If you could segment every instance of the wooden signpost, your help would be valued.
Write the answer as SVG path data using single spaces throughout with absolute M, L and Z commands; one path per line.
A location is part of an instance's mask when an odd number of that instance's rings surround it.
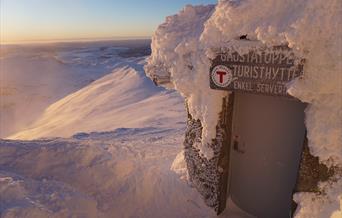
M 294 53 L 289 48 L 282 46 L 270 48 L 265 49 L 251 50 L 248 53 L 241 55 L 237 51 L 231 50 L 218 54 L 214 60 L 210 70 L 210 87 L 213 89 L 236 91 L 258 94 L 277 96 L 289 96 L 286 91 L 286 84 L 303 75 L 303 60 L 296 59 Z

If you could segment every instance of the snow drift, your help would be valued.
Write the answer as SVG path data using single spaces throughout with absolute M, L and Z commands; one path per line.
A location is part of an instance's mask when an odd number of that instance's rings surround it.
M 304 78 L 289 85 L 288 93 L 310 104 L 306 111 L 306 124 L 310 150 L 312 154 L 319 157 L 320 161 L 329 166 L 342 167 L 342 65 L 342 30 L 341 26 L 342 10 L 342 3 L 338 0 L 327 1 L 313 0 L 289 0 L 285 1 L 267 0 L 258 1 L 220 0 L 216 7 L 210 6 L 187 6 L 178 14 L 167 18 L 154 34 L 152 42 L 152 54 L 145 69 L 151 78 L 157 78 L 169 74 L 171 82 L 165 86 L 177 90 L 187 99 L 189 106 L 189 112 L 194 119 L 200 119 L 203 126 L 202 141 L 200 145 L 196 145 L 200 150 L 201 154 L 209 159 L 213 156 L 208 143 L 215 137 L 218 118 L 218 113 L 221 109 L 221 100 L 225 93 L 221 91 L 210 90 L 208 73 L 211 64 L 210 60 L 214 58 L 217 51 L 223 48 L 233 48 L 240 53 L 246 52 L 246 43 L 238 38 L 243 35 L 247 35 L 248 46 L 260 46 L 287 45 L 293 49 L 297 56 L 305 58 Z M 324 196 L 320 195 L 300 193 L 295 196 L 295 200 L 300 204 L 296 217 L 321 217 L 334 216 L 341 213 L 342 201 L 342 178 L 338 175 L 333 181 L 321 184 L 321 191 L 328 194 Z
M 176 174 L 169 170 L 174 158 L 179 151 L 183 139 L 181 130 L 151 128 L 129 129 L 122 128 L 114 131 L 85 134 L 78 134 L 69 139 L 55 139 L 28 141 L 11 141 L 0 140 L 0 216 L 4 218 L 17 217 L 37 218 L 54 217 L 110 217 L 114 218 L 135 217 L 205 217 L 215 216 L 206 207 L 197 193 L 184 182 L 180 180 Z
M 12 139 L 32 139 L 44 137 L 69 137 L 74 134 L 79 132 L 108 131 L 118 128 L 158 127 L 163 128 L 179 128 L 184 125 L 186 117 L 183 104 L 184 100 L 174 91 L 166 91 L 162 88 L 155 87 L 151 81 L 145 75 L 142 66 L 145 59 L 141 58 L 128 63 L 127 62 L 125 67 L 115 69 L 112 73 L 105 76 L 49 106 L 41 117 L 28 128 L 7 138 Z
M 117 41 L 77 42 L 42 44 L 8 45 L 1 45 L 0 48 L 0 120 L 0 137 L 5 138 L 25 129 L 40 117 L 48 106 L 88 85 L 92 82 L 111 72 L 114 69 L 125 66 L 131 62 L 134 62 L 135 57 L 141 57 L 147 55 L 150 49 L 150 40 L 122 40 Z

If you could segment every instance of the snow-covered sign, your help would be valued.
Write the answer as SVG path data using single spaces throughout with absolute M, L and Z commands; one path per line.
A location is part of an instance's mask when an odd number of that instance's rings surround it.
M 213 89 L 217 89 L 235 91 L 239 91 L 251 93 L 279 96 L 288 96 L 287 91 L 286 84 L 303 75 L 303 60 L 296 57 L 294 53 L 287 47 L 281 46 L 275 46 L 277 47 L 258 49 L 252 49 L 245 53 L 241 54 L 234 50 L 230 49 L 220 53 L 217 56 L 213 61 L 210 71 L 210 87 Z

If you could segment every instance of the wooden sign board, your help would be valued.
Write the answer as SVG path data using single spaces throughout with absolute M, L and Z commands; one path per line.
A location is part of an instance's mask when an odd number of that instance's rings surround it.
M 254 49 L 242 55 L 233 50 L 228 50 L 225 52 L 219 53 L 216 58 L 212 61 L 212 65 L 210 69 L 210 88 L 214 89 L 234 91 L 239 91 L 257 94 L 260 94 L 276 96 L 288 96 L 287 91 L 286 84 L 303 75 L 303 66 L 304 60 L 297 58 L 289 48 L 284 46 L 276 46 L 276 47 L 261 49 Z

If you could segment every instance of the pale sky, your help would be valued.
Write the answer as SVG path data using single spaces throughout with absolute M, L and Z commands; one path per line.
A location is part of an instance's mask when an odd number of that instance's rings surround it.
M 15 43 L 35 41 L 54 41 L 65 40 L 88 39 L 101 39 L 119 37 L 150 37 L 158 25 L 164 21 L 165 17 L 176 13 L 187 4 L 214 4 L 218 0 L 116 0 L 0 0 L 0 43 Z

